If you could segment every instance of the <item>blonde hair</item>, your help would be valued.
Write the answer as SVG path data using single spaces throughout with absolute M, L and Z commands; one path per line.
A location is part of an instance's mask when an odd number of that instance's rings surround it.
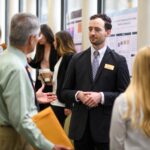
M 75 47 L 72 37 L 69 32 L 65 31 L 59 31 L 61 32 L 57 32 L 55 35 L 56 40 L 57 44 L 57 47 L 56 48 L 59 55 L 61 56 L 65 55 L 69 53 L 75 53 L 76 51 L 75 52 Z
M 137 126 L 135 127 L 140 127 L 149 138 L 150 136 L 150 47 L 144 47 L 139 50 L 135 58 L 133 69 L 132 79 L 130 84 L 125 93 L 128 103 L 128 111 L 125 115 L 125 118 L 130 118 L 131 120 L 132 125 Z M 131 111 L 133 111 L 133 107 L 135 107 L 135 112 L 134 110 L 133 115 L 131 115 Z M 133 105 L 132 100 L 134 97 L 135 101 L 134 106 Z M 143 114 L 141 112 L 142 110 Z M 140 124 L 139 122 L 140 120 Z

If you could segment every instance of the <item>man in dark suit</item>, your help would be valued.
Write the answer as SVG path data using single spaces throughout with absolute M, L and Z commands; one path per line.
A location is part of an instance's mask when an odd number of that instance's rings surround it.
M 91 47 L 84 51 L 75 55 L 72 59 L 69 66 L 67 71 L 62 93 L 63 98 L 67 100 L 69 103 L 73 103 L 72 115 L 71 120 L 69 132 L 69 136 L 74 140 L 75 150 L 109 150 L 109 133 L 111 114 L 114 101 L 117 96 L 125 90 L 128 85 L 130 80 L 129 73 L 127 65 L 125 58 L 109 48 L 106 44 L 106 39 L 111 33 L 111 29 L 112 27 L 110 18 L 104 14 L 99 14 L 91 16 L 89 23 L 89 38 L 91 43 Z

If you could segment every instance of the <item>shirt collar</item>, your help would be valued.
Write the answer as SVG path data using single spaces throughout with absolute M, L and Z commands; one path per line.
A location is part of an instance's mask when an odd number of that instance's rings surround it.
M 104 47 L 98 50 L 98 51 L 100 55 L 104 55 L 105 52 L 107 48 L 107 46 L 104 46 Z M 91 52 L 92 56 L 95 50 L 93 46 L 91 46 Z
M 26 54 L 24 53 L 20 50 L 12 46 L 9 46 L 8 49 L 8 51 L 16 55 L 17 57 L 18 55 L 18 57 L 24 66 L 25 66 L 29 63 L 27 63 Z

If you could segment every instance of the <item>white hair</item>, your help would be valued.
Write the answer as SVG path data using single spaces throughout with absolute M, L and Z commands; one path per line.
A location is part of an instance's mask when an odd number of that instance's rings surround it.
M 14 15 L 11 21 L 10 32 L 10 37 L 9 35 L 10 43 L 11 45 L 16 46 L 16 45 L 19 46 L 24 46 L 30 35 L 34 35 L 38 34 L 38 33 L 40 30 L 40 25 L 38 20 L 37 17 L 31 14 L 27 13 L 19 13 L 15 15 Z

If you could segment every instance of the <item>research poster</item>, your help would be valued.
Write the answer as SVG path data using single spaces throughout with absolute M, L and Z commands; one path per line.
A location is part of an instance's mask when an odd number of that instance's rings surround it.
M 73 38 L 77 52 L 83 51 L 82 50 L 82 10 L 80 9 L 78 10 L 73 11 L 69 13 L 68 12 L 66 19 L 66 24 L 67 22 L 66 28 L 71 34 Z
M 112 32 L 110 36 L 107 41 L 108 45 L 109 46 L 113 49 L 120 54 L 125 56 L 126 58 L 129 69 L 130 75 L 130 77 L 132 73 L 132 69 L 134 58 L 137 52 L 137 8 L 132 8 L 134 9 L 130 9 L 123 11 L 118 12 L 113 14 L 109 14 L 109 15 L 112 19 Z

